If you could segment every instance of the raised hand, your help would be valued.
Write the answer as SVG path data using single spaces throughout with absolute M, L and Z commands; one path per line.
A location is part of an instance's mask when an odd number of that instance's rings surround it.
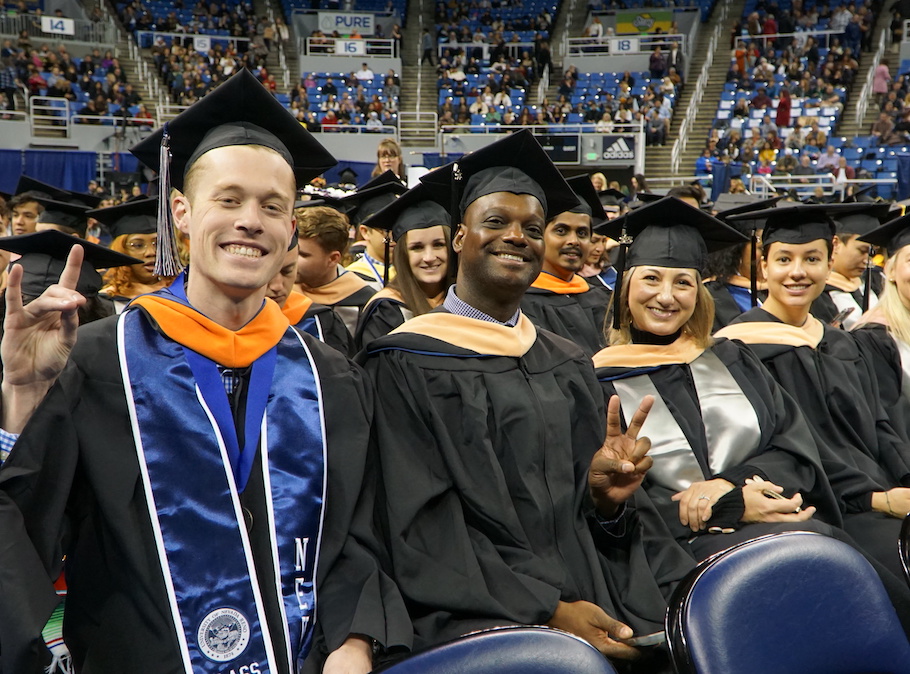
M 607 434 L 603 445 L 593 457 L 589 471 L 589 491 L 599 514 L 604 517 L 612 517 L 622 503 L 626 501 L 640 485 L 647 471 L 653 464 L 653 459 L 647 455 L 651 445 L 649 438 L 637 438 L 639 433 L 654 403 L 654 396 L 646 396 L 633 416 L 625 433 L 621 430 L 619 397 L 615 395 L 609 400 L 607 416 Z
M 9 432 L 20 432 L 33 411 L 62 370 L 76 341 L 78 322 L 78 310 L 87 300 L 76 291 L 84 255 L 83 247 L 75 245 L 71 250 L 58 283 L 50 286 L 36 299 L 27 305 L 23 305 L 21 290 L 22 265 L 14 265 L 10 271 L 5 295 L 6 309 L 3 340 L 0 344 L 0 357 L 3 361 L 2 414 L 0 425 Z

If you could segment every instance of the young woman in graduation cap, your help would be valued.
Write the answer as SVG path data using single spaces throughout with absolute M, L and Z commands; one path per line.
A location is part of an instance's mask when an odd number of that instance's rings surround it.
M 741 541 L 778 530 L 831 527 L 809 521 L 818 509 L 838 515 L 838 509 L 821 467 L 810 431 L 795 406 L 746 347 L 733 341 L 712 341 L 713 301 L 700 280 L 708 252 L 745 241 L 745 236 L 706 213 L 669 196 L 606 224 L 601 231 L 621 242 L 620 273 L 614 298 L 610 345 L 593 358 L 605 396 L 618 394 L 627 420 L 645 394 L 656 400 L 642 431 L 652 442 L 650 453 L 655 462 L 643 484 L 679 543 L 701 559 Z
M 864 550 L 899 576 L 903 574 L 896 544 L 902 518 L 910 507 L 910 446 L 895 431 L 882 406 L 873 369 L 851 334 L 820 322 L 810 311 L 815 299 L 823 292 L 830 268 L 835 228 L 834 217 L 846 217 L 856 204 L 804 205 L 770 209 L 733 217 L 763 220 L 764 236 L 762 266 L 769 293 L 763 305 L 741 315 L 715 336 L 744 342 L 756 354 L 779 385 L 797 402 L 815 437 L 822 464 L 838 502 L 842 522 L 828 518 L 828 522 L 843 527 Z
M 132 299 L 140 295 L 153 292 L 167 286 L 172 279 L 168 277 L 160 277 L 154 273 L 154 268 L 157 245 L 157 224 L 158 198 L 141 198 L 117 206 L 89 211 L 86 215 L 106 225 L 114 238 L 110 246 L 112 250 L 142 259 L 140 263 L 109 270 L 105 276 L 106 286 L 99 292 L 111 298 L 118 314 L 122 311 Z
M 451 217 L 442 205 L 431 199 L 429 189 L 422 184 L 415 187 L 365 221 L 367 228 L 390 230 L 395 244 L 392 261 L 397 273 L 387 286 L 374 295 L 361 313 L 355 338 L 358 350 L 375 339 L 387 334 L 412 317 L 424 314 L 442 303 L 445 292 L 454 280 L 454 266 L 451 254 Z

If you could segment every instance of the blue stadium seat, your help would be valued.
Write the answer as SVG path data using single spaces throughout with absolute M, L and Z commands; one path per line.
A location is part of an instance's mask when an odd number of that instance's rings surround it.
M 679 585 L 670 603 L 667 619 L 668 640 L 676 671 L 689 674 L 766 674 L 770 672 L 842 674 L 873 672 L 880 674 L 905 674 L 910 668 L 910 645 L 876 571 L 860 553 L 843 542 L 813 532 L 786 532 L 749 541 L 704 561 Z
M 572 674 L 615 674 L 615 670 L 604 656 L 583 640 L 561 631 L 540 627 L 506 627 L 474 633 L 416 654 L 388 668 L 376 670 L 376 674 L 450 674 Z

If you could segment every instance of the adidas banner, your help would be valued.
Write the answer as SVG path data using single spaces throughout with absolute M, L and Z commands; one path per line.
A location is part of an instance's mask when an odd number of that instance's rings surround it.
M 618 164 L 629 164 L 634 163 L 635 157 L 635 137 L 631 135 L 602 135 L 602 160 L 606 162 L 614 162 Z

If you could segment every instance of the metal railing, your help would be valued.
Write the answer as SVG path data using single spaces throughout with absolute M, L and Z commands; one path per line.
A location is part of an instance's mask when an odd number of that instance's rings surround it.
M 720 39 L 725 39 L 725 27 L 730 1 L 726 0 L 721 7 L 718 19 L 709 42 L 705 61 L 697 81 L 690 101 L 686 109 L 684 118 L 680 126 L 677 137 L 671 149 L 671 169 L 674 174 L 678 172 L 680 163 L 688 142 L 688 136 L 697 115 L 710 75 L 710 71 Z
M 212 44 L 219 44 L 229 46 L 236 51 L 238 43 L 245 42 L 250 42 L 250 38 L 227 35 L 197 34 L 197 33 L 175 32 L 144 31 L 137 30 L 134 34 L 136 40 L 140 48 L 150 48 L 161 39 L 166 45 L 170 45 L 179 40 L 183 46 L 189 47 L 194 45 L 196 39 L 207 39 Z
M 896 185 L 897 179 L 882 179 L 862 178 L 838 180 L 835 174 L 831 173 L 803 176 L 779 175 L 781 176 L 755 174 L 751 175 L 749 181 L 749 188 L 752 193 L 765 198 L 775 195 L 778 189 L 796 190 L 798 194 L 805 196 L 821 187 L 822 196 L 832 196 L 836 194 L 844 197 L 850 185 L 860 186 L 879 185 Z M 807 179 L 806 184 L 799 179 Z
M 398 118 L 400 134 L 403 136 L 427 138 L 436 138 L 438 121 L 438 115 L 434 112 L 411 112 L 401 111 Z
M 657 46 L 668 51 L 673 43 L 678 44 L 683 54 L 689 56 L 688 34 L 643 34 L 641 35 L 605 35 L 600 38 L 579 37 L 565 38 L 567 56 L 590 56 L 594 55 L 605 56 L 615 52 L 624 55 L 652 53 Z M 617 43 L 627 43 L 621 46 Z
M 862 126 L 872 93 L 875 71 L 877 67 L 884 55 L 890 36 L 890 31 L 886 29 L 882 31 L 879 41 L 878 47 L 873 57 L 872 64 L 867 72 L 866 80 L 860 93 L 856 105 L 856 125 Z
M 364 37 L 352 39 L 324 37 L 298 38 L 297 44 L 298 54 L 305 56 L 361 56 L 373 58 L 399 58 L 399 47 L 397 39 Z
M 791 33 L 780 33 L 756 35 L 747 35 L 737 36 L 736 39 L 746 42 L 756 42 L 760 43 L 763 49 L 768 46 L 768 41 L 776 41 L 782 38 L 787 39 L 791 39 L 799 43 L 803 41 L 810 36 L 815 38 L 819 47 L 826 48 L 830 46 L 830 40 L 834 37 L 840 37 L 844 34 L 844 30 L 829 30 L 818 29 L 816 30 L 799 31 Z M 855 58 L 860 56 L 854 53 Z
M 539 106 L 545 101 L 550 84 L 550 65 L 547 63 L 537 87 L 536 101 Z
M 47 33 L 42 30 L 41 16 L 34 14 L 22 14 L 15 16 L 6 15 L 0 16 L 0 35 L 13 35 L 20 36 L 23 30 L 31 38 L 65 43 L 69 42 L 90 43 L 96 46 L 114 46 L 117 42 L 117 31 L 115 25 L 109 21 L 96 22 L 82 19 L 73 19 L 75 26 L 75 35 L 66 35 L 55 33 Z
M 69 123 L 71 108 L 71 102 L 64 98 L 36 96 L 31 97 L 28 101 L 31 130 L 33 136 L 60 136 L 68 138 L 70 134 Z
M 337 124 L 339 125 L 323 125 L 320 130 L 321 133 L 342 133 L 365 134 L 379 134 L 394 135 L 396 141 L 400 140 L 400 133 L 397 126 L 390 126 L 384 125 L 378 129 L 370 128 L 365 125 Z
M 453 56 L 459 53 L 463 53 L 469 56 L 477 57 L 478 50 L 480 53 L 480 59 L 484 61 L 489 61 L 490 49 L 495 46 L 488 43 L 460 42 L 446 42 L 437 44 L 437 54 L 438 58 L 449 58 L 446 54 L 448 52 Z M 512 60 L 520 59 L 525 51 L 532 55 L 534 51 L 534 42 L 506 42 L 505 47 L 506 55 Z

